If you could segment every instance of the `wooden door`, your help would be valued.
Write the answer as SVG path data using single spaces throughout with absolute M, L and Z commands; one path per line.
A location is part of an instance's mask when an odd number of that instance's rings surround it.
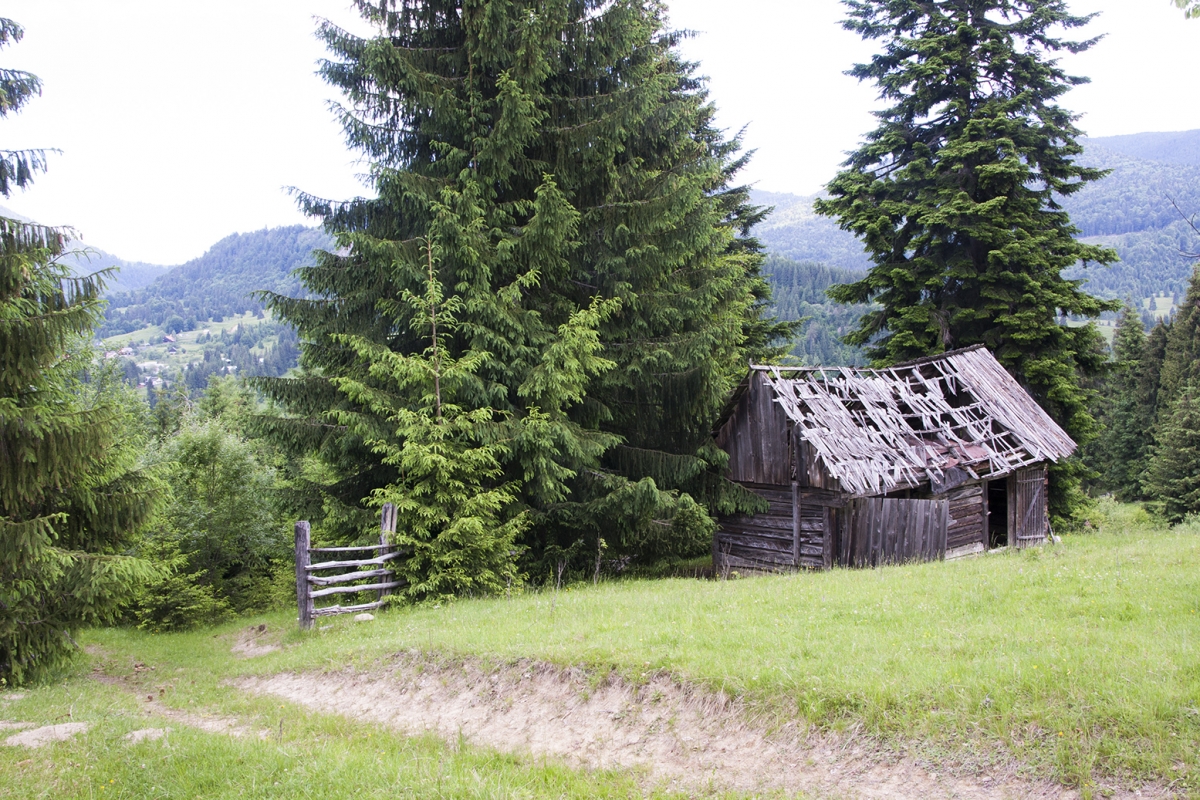
M 1010 546 L 1018 549 L 1042 543 L 1046 537 L 1049 525 L 1048 520 L 1047 486 L 1048 478 L 1046 465 L 1042 464 L 1018 470 L 1008 478 L 1008 534 Z

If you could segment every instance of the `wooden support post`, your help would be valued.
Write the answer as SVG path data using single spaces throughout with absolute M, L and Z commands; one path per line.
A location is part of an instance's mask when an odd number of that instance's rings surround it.
M 308 579 L 308 569 L 310 562 L 310 523 L 306 521 L 298 521 L 295 525 L 295 562 L 297 589 L 297 599 L 299 614 L 299 624 L 301 629 L 311 629 L 313 622 L 313 601 Z
M 798 483 L 794 480 L 791 485 L 792 491 L 792 511 L 793 543 L 792 562 L 794 567 L 799 568 L 801 564 L 801 501 Z
M 381 524 L 380 545 L 386 547 L 393 544 L 390 540 L 396 529 L 396 508 L 394 504 L 389 502 L 383 505 L 381 515 Z M 391 589 L 381 589 L 378 593 L 378 600 L 382 601 L 384 597 L 391 594 Z M 381 550 L 381 555 L 392 552 L 391 547 Z

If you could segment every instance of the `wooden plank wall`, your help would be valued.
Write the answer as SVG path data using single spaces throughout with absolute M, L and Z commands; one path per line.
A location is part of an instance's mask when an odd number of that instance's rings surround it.
M 953 550 L 972 545 L 980 544 L 987 548 L 987 515 L 985 486 L 981 484 L 969 484 L 950 491 L 932 498 L 946 500 L 949 504 L 949 520 L 946 538 L 946 550 Z
M 1015 471 L 1008 479 L 1008 517 L 1009 545 L 1018 549 L 1042 543 L 1046 538 L 1049 525 L 1048 520 L 1047 489 L 1048 473 L 1045 463 Z
M 718 573 L 729 570 L 781 571 L 802 567 L 818 569 L 829 565 L 826 555 L 830 517 L 830 504 L 839 502 L 833 493 L 809 492 L 793 486 L 742 483 L 747 488 L 765 498 L 770 505 L 768 512 L 755 515 L 736 515 L 720 518 L 714 540 L 714 566 Z M 825 505 L 809 502 L 814 499 L 823 500 Z
M 792 455 L 789 451 L 789 421 L 782 407 L 774 401 L 774 390 L 767 385 L 763 373 L 755 371 L 751 376 L 749 387 L 733 414 L 719 432 L 715 443 L 729 454 L 728 478 L 737 482 L 786 487 L 790 486 L 792 479 Z
M 863 567 L 907 562 L 940 560 L 945 556 L 950 503 L 946 500 L 928 500 L 872 497 L 851 500 L 846 508 L 838 554 L 838 563 L 845 566 Z

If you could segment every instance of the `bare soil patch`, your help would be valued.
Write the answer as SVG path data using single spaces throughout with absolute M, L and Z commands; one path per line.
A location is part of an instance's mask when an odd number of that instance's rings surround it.
M 163 718 L 179 724 L 209 733 L 228 735 L 235 738 L 250 737 L 265 739 L 270 735 L 270 731 L 256 729 L 246 725 L 236 717 L 206 713 L 192 713 L 158 704 L 153 707 L 147 707 L 144 713 L 148 716 Z
M 77 734 L 87 731 L 90 726 L 90 723 L 65 723 L 39 727 L 9 736 L 4 743 L 9 746 L 22 746 L 30 748 L 37 748 L 52 742 L 68 740 Z
M 503 751 L 555 757 L 585 768 L 625 767 L 644 770 L 650 784 L 702 793 L 715 790 L 800 793 L 821 797 L 929 800 L 933 798 L 1078 798 L 1078 792 L 1052 782 L 1029 780 L 1018 775 L 1017 766 L 935 765 L 889 750 L 865 736 L 816 734 L 795 721 L 784 723 L 753 719 L 741 702 L 658 674 L 637 687 L 612 675 L 598 678 L 583 671 L 527 662 L 491 667 L 472 661 L 435 662 L 419 654 L 410 654 L 377 671 L 291 674 L 244 678 L 233 684 L 244 690 L 281 697 L 317 710 L 381 724 L 408 734 L 434 733 L 454 743 L 462 736 L 466 741 Z M 1169 793 L 1146 786 L 1137 793 L 1112 790 L 1110 797 L 1163 797 Z
M 265 623 L 251 626 L 239 633 L 236 640 L 231 649 L 234 654 L 244 658 L 250 658 L 275 652 L 281 649 L 278 640 L 278 634 L 270 631 Z
M 143 712 L 145 716 L 162 719 L 210 733 L 229 735 L 236 738 L 252 736 L 262 739 L 270 736 L 270 731 L 250 727 L 235 717 L 201 711 L 193 712 L 181 710 L 165 704 L 163 700 L 175 687 L 171 681 L 157 682 L 156 668 L 135 660 L 131 665 L 129 674 L 113 674 L 105 671 L 105 665 L 95 665 L 90 677 L 98 682 L 119 688 L 143 699 Z M 145 738 L 158 738 L 150 734 L 143 734 L 141 738 L 130 740 L 135 742 Z M 161 730 L 156 728 L 142 729 L 148 731 Z M 134 730 L 129 736 L 140 733 Z
M 129 732 L 123 738 L 130 743 L 135 744 L 145 741 L 152 741 L 162 739 L 167 733 L 167 729 L 161 728 L 144 728 Z

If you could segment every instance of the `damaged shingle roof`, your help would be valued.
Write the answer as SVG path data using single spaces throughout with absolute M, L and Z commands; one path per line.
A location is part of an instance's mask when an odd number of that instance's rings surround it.
M 1073 441 L 1009 374 L 986 348 L 977 346 L 882 369 L 757 366 L 781 407 L 831 476 L 838 479 L 844 491 L 865 497 L 930 482 L 936 492 L 974 479 L 1005 475 L 1024 466 L 1068 457 L 1077 447 Z

